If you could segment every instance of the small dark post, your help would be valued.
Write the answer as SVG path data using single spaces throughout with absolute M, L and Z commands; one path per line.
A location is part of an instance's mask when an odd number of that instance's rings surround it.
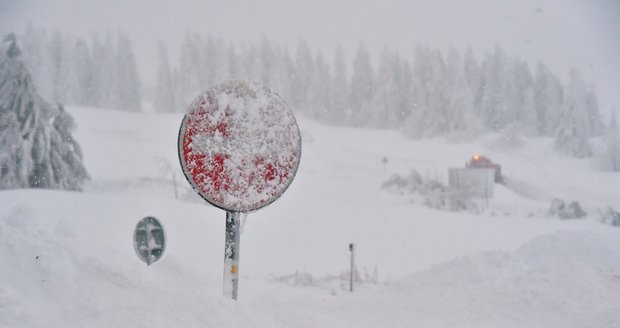
M 350 290 L 352 293 L 354 289 L 355 269 L 355 247 L 353 243 L 350 243 L 349 245 L 349 249 L 351 253 L 351 260 L 350 279 Z

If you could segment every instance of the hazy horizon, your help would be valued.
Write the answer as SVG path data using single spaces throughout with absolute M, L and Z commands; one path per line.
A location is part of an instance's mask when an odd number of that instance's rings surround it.
M 92 32 L 124 30 L 133 41 L 143 86 L 148 89 L 155 86 L 157 55 L 156 46 L 159 39 L 166 43 L 174 65 L 179 44 L 186 32 L 196 32 L 220 37 L 229 42 L 254 42 L 263 34 L 273 41 L 287 44 L 293 52 L 300 37 L 306 39 L 312 48 L 322 50 L 330 63 L 337 43 L 342 45 L 349 60 L 359 43 L 365 43 L 376 60 L 382 48 L 397 50 L 406 58 L 412 58 L 414 44 L 427 44 L 434 48 L 446 49 L 451 45 L 462 51 L 470 44 L 479 57 L 497 45 L 505 49 L 508 54 L 526 59 L 533 68 L 538 60 L 544 61 L 564 82 L 571 68 L 579 70 L 588 84 L 596 89 L 602 113 L 606 114 L 613 108 L 620 108 L 620 43 L 615 40 L 620 34 L 620 25 L 616 20 L 620 13 L 620 3 L 612 0 L 584 1 L 530 0 L 509 4 L 485 0 L 455 1 L 439 1 L 428 4 L 421 1 L 307 1 L 268 0 L 257 3 L 249 1 L 232 1 L 228 2 L 187 0 L 176 1 L 116 0 L 103 2 L 72 0 L 0 0 L 0 31 L 22 32 L 30 24 L 36 27 L 59 30 L 70 35 L 86 36 Z

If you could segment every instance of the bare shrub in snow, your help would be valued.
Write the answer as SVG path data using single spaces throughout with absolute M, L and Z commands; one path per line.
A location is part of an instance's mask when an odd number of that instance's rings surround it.
M 611 208 L 607 208 L 605 211 L 601 213 L 601 220 L 603 223 L 611 225 L 616 227 L 620 227 L 620 212 L 618 212 Z
M 422 177 L 416 170 L 412 170 L 408 176 L 402 177 L 396 174 L 392 176 L 381 185 L 382 189 L 397 193 L 403 194 L 408 193 L 418 193 L 423 183 Z
M 467 190 L 459 189 L 444 185 L 439 181 L 431 179 L 424 179 L 416 170 L 412 170 L 408 176 L 403 177 L 395 174 L 381 185 L 381 189 L 402 195 L 415 195 L 420 196 L 422 202 L 425 206 L 436 209 L 450 211 L 466 211 L 478 213 L 480 209 L 478 205 L 472 201 L 472 193 Z
M 273 278 L 275 282 L 282 283 L 290 286 L 299 287 L 312 287 L 331 290 L 333 294 L 337 289 L 342 290 L 349 290 L 350 275 L 350 271 L 342 272 L 338 274 L 328 274 L 321 277 L 317 277 L 309 273 L 305 272 L 296 271 L 296 273 Z M 378 284 L 379 282 L 377 269 L 376 266 L 372 273 L 365 268 L 361 271 L 357 270 L 355 272 L 354 279 L 355 285 L 365 285 Z
M 548 215 L 553 216 L 559 217 L 561 219 L 577 219 L 585 217 L 587 214 L 580 206 L 579 202 L 575 201 L 572 202 L 567 205 L 563 200 L 555 198 L 551 203 L 550 207 L 548 211 Z

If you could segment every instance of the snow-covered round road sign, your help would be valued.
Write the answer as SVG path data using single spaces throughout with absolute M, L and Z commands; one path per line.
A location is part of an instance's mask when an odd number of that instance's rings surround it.
M 134 233 L 134 248 L 138 257 L 148 265 L 150 265 L 160 259 L 163 255 L 165 248 L 165 238 L 163 226 L 161 224 L 156 218 L 148 216 L 140 220 L 136 226 Z
M 214 206 L 233 212 L 247 212 L 259 209 L 273 202 L 286 190 L 294 178 L 300 161 L 301 151 L 301 137 L 294 115 L 286 103 L 274 91 L 259 83 L 247 81 L 227 81 L 208 90 L 193 101 L 181 124 L 178 143 L 180 161 L 185 176 L 199 195 Z

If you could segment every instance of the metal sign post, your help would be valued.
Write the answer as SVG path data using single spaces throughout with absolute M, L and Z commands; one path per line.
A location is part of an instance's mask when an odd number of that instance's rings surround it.
M 208 90 L 195 99 L 182 121 L 178 142 L 180 163 L 184 174 L 196 192 L 210 204 L 226 211 L 226 227 L 224 281 L 224 294 L 237 300 L 239 277 L 239 250 L 241 217 L 250 212 L 255 211 L 272 203 L 280 197 L 292 182 L 298 169 L 301 153 L 301 136 L 294 115 L 288 106 L 277 94 L 267 87 L 259 83 L 247 81 L 227 81 Z
M 224 275 L 224 295 L 231 295 L 233 299 L 237 300 L 239 276 L 239 258 L 241 214 L 242 213 L 236 212 L 226 211 L 226 218 L 225 243 Z

